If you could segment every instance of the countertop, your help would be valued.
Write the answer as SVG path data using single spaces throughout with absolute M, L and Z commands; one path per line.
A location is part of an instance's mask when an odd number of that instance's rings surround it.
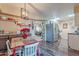
M 79 35 L 79 33 L 68 33 L 69 35 L 73 34 L 71 35 Z

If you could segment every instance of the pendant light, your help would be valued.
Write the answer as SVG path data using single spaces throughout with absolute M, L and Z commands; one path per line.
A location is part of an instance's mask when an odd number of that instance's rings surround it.
M 28 14 L 27 13 L 26 7 L 26 3 L 24 3 L 24 8 L 21 8 L 21 18 L 26 19 Z

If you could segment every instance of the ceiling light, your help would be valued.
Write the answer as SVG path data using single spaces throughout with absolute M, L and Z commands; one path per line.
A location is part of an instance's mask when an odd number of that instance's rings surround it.
M 54 20 L 59 20 L 61 18 L 54 18 Z
M 61 19 L 57 17 L 58 18 L 50 19 L 50 21 L 57 22 L 57 20 Z
M 70 15 L 67 16 L 69 17 L 76 16 L 74 14 L 70 14 Z
M 50 19 L 52 21 L 56 21 L 60 19 L 61 18 L 56 17 L 58 18 Z

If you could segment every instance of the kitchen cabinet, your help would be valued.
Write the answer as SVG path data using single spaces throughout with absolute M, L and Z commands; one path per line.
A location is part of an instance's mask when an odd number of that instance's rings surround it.
M 7 49 L 6 45 L 6 41 L 8 40 L 12 41 L 10 40 L 15 37 L 20 37 L 22 35 L 18 34 L 0 34 L 0 51 L 5 50 Z
M 75 17 L 75 26 L 78 26 L 79 28 L 79 5 L 78 5 L 74 7 L 74 11 Z
M 68 44 L 69 48 L 71 48 L 75 50 L 78 50 L 79 52 L 79 34 L 73 33 L 69 33 L 68 36 Z

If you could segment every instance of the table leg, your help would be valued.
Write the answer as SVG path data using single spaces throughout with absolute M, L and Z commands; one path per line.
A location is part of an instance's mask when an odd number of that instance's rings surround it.
M 37 51 L 37 56 L 40 56 L 40 48 L 38 48 Z

